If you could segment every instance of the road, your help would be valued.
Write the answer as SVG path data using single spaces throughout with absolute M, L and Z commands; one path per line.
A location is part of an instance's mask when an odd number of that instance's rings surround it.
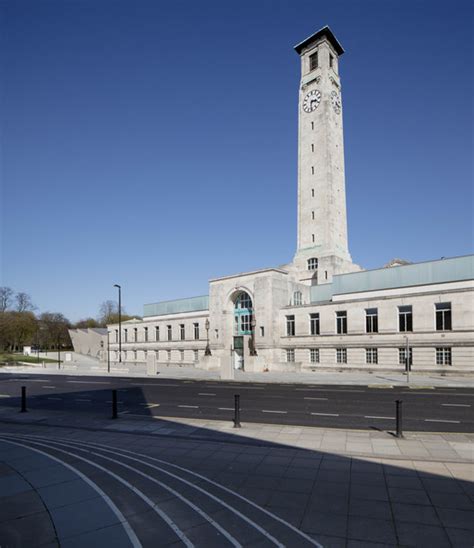
M 119 412 L 133 416 L 183 417 L 222 420 L 233 420 L 234 394 L 241 394 L 241 423 L 249 422 L 342 428 L 394 430 L 395 426 L 395 400 L 403 400 L 403 429 L 408 431 L 455 432 L 474 432 L 474 388 L 437 388 L 429 389 L 402 387 L 384 388 L 380 387 L 319 385 L 246 383 L 160 379 L 115 378 L 94 376 L 89 377 L 64 375 L 2 374 L 0 378 L 0 406 L 19 406 L 20 386 L 27 386 L 29 410 L 48 410 L 75 411 L 82 414 L 101 415 L 110 414 L 112 389 L 118 389 Z

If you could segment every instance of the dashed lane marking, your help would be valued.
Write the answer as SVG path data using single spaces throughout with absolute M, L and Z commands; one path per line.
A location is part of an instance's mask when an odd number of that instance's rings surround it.
M 232 411 L 235 409 L 233 408 L 225 407 L 221 407 L 217 409 L 220 410 Z
M 371 419 L 389 420 L 393 420 L 393 417 L 379 416 L 364 416 L 364 418 Z
M 328 398 L 324 398 L 312 397 L 304 397 L 305 400 L 326 400 L 327 402 Z
M 339 417 L 339 414 L 324 413 L 320 413 L 312 412 L 311 415 L 324 416 L 330 416 Z
M 158 403 L 141 403 L 138 405 L 143 406 L 148 409 L 159 407 L 161 405 Z
M 263 413 L 270 413 L 283 414 L 287 414 L 287 411 L 277 410 L 262 410 Z
M 424 419 L 426 423 L 427 422 L 434 422 L 447 423 L 460 424 L 461 421 L 450 420 L 436 419 Z
M 90 399 L 86 399 L 79 398 L 75 399 L 75 401 L 82 402 L 92 402 L 92 400 Z
M 107 384 L 107 385 L 111 384 L 111 382 L 101 381 L 79 381 L 76 380 L 72 381 L 66 381 L 67 383 L 84 384 Z
M 42 388 L 50 389 L 54 389 L 57 387 L 53 386 L 42 386 Z
M 63 398 L 59 397 L 48 397 L 47 400 L 57 400 L 62 401 Z
M 471 407 L 471 405 L 467 404 L 459 404 L 445 403 L 440 405 L 443 405 L 441 406 L 458 407 Z
M 178 405 L 178 407 L 183 408 L 199 408 L 199 406 L 189 405 Z
M 11 396 L 7 394 L 0 394 L 0 398 L 10 398 Z
M 216 394 L 214 393 L 198 393 L 199 396 L 216 396 Z

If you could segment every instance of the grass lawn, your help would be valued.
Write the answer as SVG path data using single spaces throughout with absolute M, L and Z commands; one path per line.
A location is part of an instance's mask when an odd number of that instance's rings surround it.
M 32 363 L 42 363 L 43 361 L 46 363 L 57 363 L 57 359 L 43 358 L 41 356 L 39 362 L 36 356 L 25 356 L 19 353 L 15 354 L 7 353 L 0 353 L 0 366 L 9 364 L 13 364 L 19 362 Z

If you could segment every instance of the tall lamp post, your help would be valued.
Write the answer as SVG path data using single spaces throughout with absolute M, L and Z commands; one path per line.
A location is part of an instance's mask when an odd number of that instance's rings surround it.
M 251 324 L 251 340 L 250 355 L 252 356 L 256 356 L 257 354 L 256 348 L 255 345 L 255 336 L 256 320 L 254 315 L 252 315 Z
M 121 341 L 122 337 L 121 324 L 121 286 L 118 284 L 114 284 L 114 287 L 118 288 L 118 305 L 119 325 L 119 362 L 122 362 L 122 348 Z
M 110 332 L 107 328 L 107 363 L 108 373 L 110 373 Z
M 406 342 L 406 369 L 407 379 L 407 383 L 409 383 L 410 360 L 410 355 L 409 340 L 408 336 L 405 336 Z
M 206 337 L 207 341 L 205 350 L 204 355 L 206 356 L 210 356 L 211 354 L 211 352 L 209 344 L 209 333 L 210 323 L 208 318 L 206 318 L 205 325 L 206 333 Z

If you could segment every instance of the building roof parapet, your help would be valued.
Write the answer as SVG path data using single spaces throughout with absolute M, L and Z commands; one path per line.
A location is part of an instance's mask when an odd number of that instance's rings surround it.
M 327 38 L 327 39 L 334 49 L 339 56 L 344 53 L 344 49 L 331 30 L 327 25 L 311 35 L 301 42 L 294 46 L 295 51 L 299 54 L 306 48 L 316 42 L 323 37 Z

